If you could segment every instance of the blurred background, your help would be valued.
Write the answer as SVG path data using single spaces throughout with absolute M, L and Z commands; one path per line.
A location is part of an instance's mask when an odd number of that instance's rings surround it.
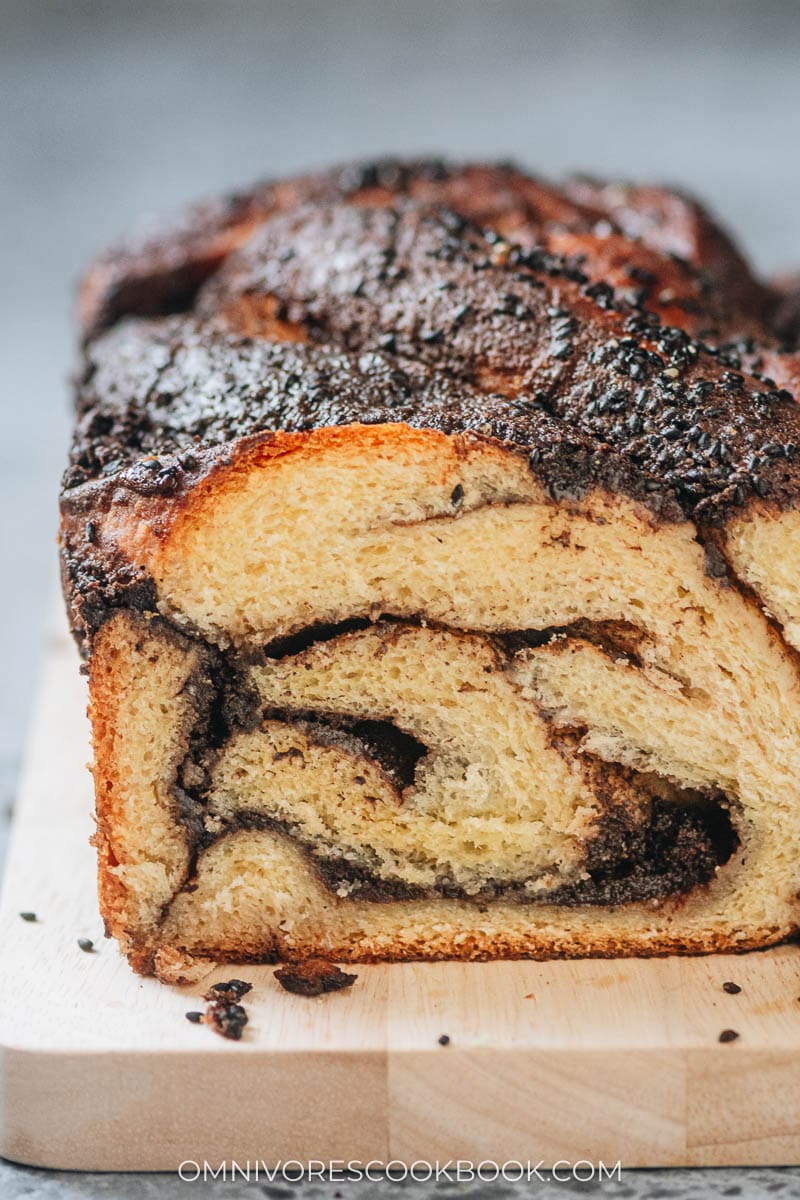
M 4 808 L 10 804 L 56 576 L 56 496 L 68 437 L 69 377 L 75 358 L 71 311 L 75 280 L 87 257 L 139 215 L 266 175 L 372 153 L 435 151 L 457 156 L 514 157 L 545 175 L 574 170 L 677 182 L 710 201 L 765 273 L 800 263 L 800 4 L 792 0 L 158 0 L 0 0 L 0 234 L 4 283 L 0 289 L 2 585 L 0 592 L 0 655 L 6 682 L 0 693 L 0 766 Z

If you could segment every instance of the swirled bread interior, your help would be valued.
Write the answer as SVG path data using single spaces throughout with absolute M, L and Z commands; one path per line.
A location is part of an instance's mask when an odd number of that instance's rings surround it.
M 119 248 L 90 272 L 82 295 L 87 338 L 73 452 L 61 502 L 64 581 L 73 627 L 89 659 L 101 907 L 108 927 L 138 970 L 186 978 L 197 961 L 331 956 L 344 960 L 697 952 L 769 945 L 797 931 L 800 869 L 797 468 L 800 421 L 788 381 L 797 361 L 769 315 L 781 305 L 691 201 L 657 207 L 655 189 L 613 193 L 588 183 L 558 191 L 503 169 L 385 164 L 258 189 L 237 205 L 202 209 L 159 241 Z M 686 303 L 677 309 L 658 280 L 673 280 Z

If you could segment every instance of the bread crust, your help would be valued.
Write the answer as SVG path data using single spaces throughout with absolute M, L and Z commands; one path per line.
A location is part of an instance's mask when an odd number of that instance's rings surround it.
M 772 860 L 800 848 L 800 820 L 786 792 L 798 717 L 800 602 L 795 599 L 800 448 L 797 357 L 782 350 L 787 307 L 753 277 L 735 247 L 692 200 L 657 188 L 617 188 L 581 181 L 556 190 L 507 166 L 382 161 L 267 185 L 193 209 L 174 228 L 112 250 L 89 270 L 80 297 L 85 343 L 74 442 L 61 502 L 62 572 L 72 628 L 89 660 L 101 911 L 136 970 L 183 978 L 201 961 L 332 955 L 340 959 L 533 957 L 714 952 L 771 945 L 799 927 L 795 886 L 766 884 Z M 543 668 L 523 690 L 531 717 L 548 725 L 547 752 L 577 778 L 577 755 L 596 753 L 642 780 L 655 769 L 684 804 L 696 772 L 712 815 L 732 812 L 739 847 L 720 854 L 713 876 L 650 904 L 520 906 L 499 891 L 487 906 L 449 891 L 393 899 L 372 880 L 363 892 L 337 894 L 311 847 L 269 814 L 240 827 L 213 813 L 214 765 L 237 732 L 260 729 L 272 702 L 259 694 L 259 669 L 284 656 L 301 682 L 311 662 L 344 662 L 352 631 L 380 630 L 383 616 L 410 630 L 436 628 L 478 650 L 507 637 L 497 672 L 511 672 L 513 637 Z M 704 721 L 719 688 L 719 721 L 737 754 L 715 748 L 714 722 L 708 722 L 708 761 L 686 748 L 667 764 L 650 719 L 625 736 L 581 695 L 550 694 L 544 653 L 549 638 L 579 650 L 585 631 L 609 661 L 612 698 L 634 681 L 644 710 L 651 687 L 683 743 L 680 721 Z M 402 710 L 398 727 L 425 751 L 405 803 L 421 803 L 423 774 L 443 762 L 435 808 L 459 774 Z M 604 812 L 603 788 L 588 785 L 566 840 L 591 876 L 585 811 Z M 349 717 L 327 696 L 288 705 L 286 720 L 331 722 Z M 784 851 L 769 820 L 767 762 L 772 751 Z M 245 880 L 241 913 L 233 921 L 225 906 L 232 877 Z M 562 862 L 541 885 L 546 890 L 577 877 Z M 306 899 L 284 912 L 278 878 Z M 317 658 L 288 648 L 298 639 L 327 646 Z M 603 640 L 615 623 L 634 640 Z M 393 640 L 382 632 L 377 665 Z
M 265 181 L 247 190 L 196 204 L 162 223 L 145 227 L 99 256 L 84 277 L 78 310 L 84 332 L 90 337 L 127 314 L 156 315 L 182 308 L 225 258 L 270 217 L 306 203 L 329 204 L 342 201 L 372 207 L 390 207 L 405 200 L 453 209 L 478 225 L 491 227 L 512 242 L 565 252 L 564 234 L 575 240 L 571 249 L 582 256 L 594 278 L 605 279 L 603 237 L 619 235 L 628 246 L 628 284 L 644 282 L 636 274 L 669 272 L 661 285 L 674 293 L 668 301 L 649 296 L 667 325 L 703 317 L 706 329 L 743 334 L 748 321 L 767 318 L 780 303 L 779 292 L 759 284 L 729 237 L 696 201 L 682 193 L 661 187 L 642 187 L 577 178 L 557 188 L 509 164 L 453 163 L 434 158 L 411 160 L 387 159 L 354 163 L 284 181 Z

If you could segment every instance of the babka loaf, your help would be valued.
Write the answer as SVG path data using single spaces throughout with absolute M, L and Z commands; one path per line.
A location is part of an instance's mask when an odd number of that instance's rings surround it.
M 673 192 L 574 180 L 557 190 L 504 166 L 384 161 L 273 184 L 192 209 L 172 225 L 121 244 L 90 267 L 80 294 L 84 345 L 73 447 L 62 493 L 62 572 L 72 626 L 89 665 L 101 913 L 136 970 L 184 979 L 207 960 L 460 958 L 685 953 L 767 946 L 800 926 L 800 412 L 791 392 L 800 376 L 787 293 L 757 282 L 729 240 L 694 202 Z

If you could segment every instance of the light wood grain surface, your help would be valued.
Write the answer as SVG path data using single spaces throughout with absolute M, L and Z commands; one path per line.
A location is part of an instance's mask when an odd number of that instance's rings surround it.
M 738 957 L 538 963 L 420 964 L 362 967 L 352 990 L 313 1000 L 288 995 L 277 986 L 270 967 L 221 968 L 192 988 L 170 988 L 133 975 L 113 944 L 102 938 L 95 897 L 85 698 L 73 648 L 64 633 L 54 634 L 28 752 L 0 919 L 3 952 L 0 1153 L 18 1161 L 81 1169 L 168 1170 L 186 1159 L 422 1159 L 621 1160 L 624 1166 L 797 1163 L 800 1156 L 800 952 L 796 947 Z M 210 981 L 234 974 L 253 981 L 246 1037 L 235 1044 L 185 1020 Z M 737 1042 L 720 1045 L 717 1035 L 727 1027 L 740 1032 Z M 81 952 L 78 937 L 94 938 L 97 952 Z M 727 979 L 741 985 L 738 996 L 722 991 Z M 19 912 L 36 911 L 37 923 L 23 922 Z

